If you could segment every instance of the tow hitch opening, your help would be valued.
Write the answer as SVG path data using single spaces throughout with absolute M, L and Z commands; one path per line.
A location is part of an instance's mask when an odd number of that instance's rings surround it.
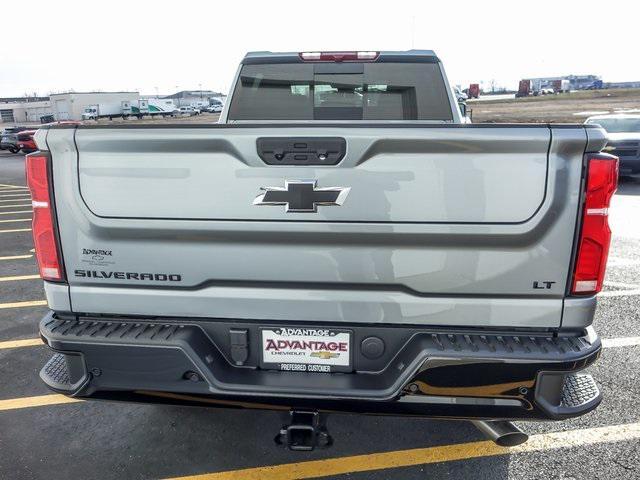
M 300 410 L 291 410 L 289 413 L 289 423 L 284 425 L 274 439 L 276 444 L 294 451 L 310 451 L 316 448 L 327 448 L 333 444 L 333 439 L 328 432 L 326 425 L 326 415 L 321 415 L 318 411 Z

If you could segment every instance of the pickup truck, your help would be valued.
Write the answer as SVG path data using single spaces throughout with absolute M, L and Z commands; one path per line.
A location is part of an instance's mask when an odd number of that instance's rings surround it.
M 626 176 L 640 178 L 640 114 L 626 114 L 612 114 L 598 115 L 590 117 L 584 122 L 587 124 L 596 124 L 603 128 L 607 132 L 608 140 L 608 145 L 603 149 L 619 158 L 619 172 L 621 176 Z
M 617 184 L 617 157 L 601 153 L 607 137 L 598 125 L 464 124 L 440 59 L 432 51 L 362 52 L 250 53 L 243 59 L 218 124 L 90 125 L 47 127 L 35 134 L 39 151 L 27 157 L 27 175 L 34 206 L 33 235 L 50 311 L 40 323 L 40 335 L 54 353 L 40 375 L 52 390 L 75 397 L 286 410 L 292 422 L 278 432 L 279 443 L 298 450 L 330 443 L 324 420 L 327 411 L 468 419 L 502 445 L 513 445 L 527 438 L 508 422 L 515 419 L 556 420 L 582 415 L 598 406 L 602 396 L 592 377 L 582 371 L 599 356 L 602 344 L 592 325 L 597 293 L 601 290 L 611 235 L 607 221 L 608 206 Z

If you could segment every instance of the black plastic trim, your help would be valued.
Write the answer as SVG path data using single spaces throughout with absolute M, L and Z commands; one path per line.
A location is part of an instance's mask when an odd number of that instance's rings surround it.
M 274 166 L 282 165 L 287 166 L 320 166 L 324 165 L 333 166 L 339 164 L 346 154 L 347 145 L 345 139 L 341 137 L 309 137 L 298 136 L 294 137 L 258 137 L 255 142 L 258 155 L 264 163 Z
M 269 322 L 255 324 L 220 320 L 207 323 L 193 319 L 171 322 L 162 320 L 144 321 L 122 318 L 58 318 L 51 312 L 40 322 L 41 334 L 46 343 L 57 351 L 83 355 L 88 372 L 102 372 L 81 389 L 67 393 L 80 396 L 92 396 L 106 390 L 135 391 L 150 390 L 182 394 L 206 395 L 210 400 L 237 398 L 249 403 L 257 398 L 271 398 L 274 405 L 319 405 L 338 401 L 352 402 L 355 408 L 367 413 L 381 412 L 431 416 L 479 416 L 462 405 L 481 406 L 490 418 L 555 418 L 535 403 L 534 393 L 540 372 L 571 373 L 588 367 L 598 356 L 602 344 L 591 328 L 578 336 L 528 335 L 516 332 L 500 334 L 448 329 L 385 328 L 343 325 L 354 331 L 354 372 L 333 374 L 278 372 L 259 369 L 255 331 Z M 217 343 L 227 341 L 229 328 L 247 328 L 249 356 L 245 364 L 238 366 L 231 358 L 228 345 Z M 365 359 L 357 350 L 359 339 L 374 334 L 387 341 L 388 350 L 380 360 Z M 464 400 L 440 410 L 425 405 L 459 396 Z M 562 410 L 563 417 L 584 414 L 583 408 Z M 558 397 L 558 393 L 547 387 L 544 391 L 545 396 Z M 197 381 L 193 381 L 189 372 L 196 372 Z

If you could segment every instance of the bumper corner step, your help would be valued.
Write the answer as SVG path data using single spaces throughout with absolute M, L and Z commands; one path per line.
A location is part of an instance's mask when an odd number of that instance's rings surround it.
M 597 407 L 602 400 L 602 395 L 595 381 L 591 375 L 584 373 L 550 372 L 542 375 L 536 393 L 536 403 L 547 412 L 551 418 L 558 419 L 569 418 L 585 414 Z
M 40 371 L 40 377 L 51 390 L 70 395 L 74 395 L 80 391 L 88 382 L 89 376 L 84 369 L 84 363 L 80 356 L 60 353 L 55 353 Z
M 593 377 L 588 374 L 579 373 L 567 375 L 564 378 L 561 400 L 561 409 L 581 409 L 590 405 L 594 400 L 598 400 L 601 396 L 600 391 Z

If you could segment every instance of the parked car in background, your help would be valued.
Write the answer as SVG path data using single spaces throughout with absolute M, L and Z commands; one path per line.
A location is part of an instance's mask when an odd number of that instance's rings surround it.
M 28 129 L 28 127 L 20 126 L 14 126 L 12 127 L 8 127 L 3 130 L 0 139 L 0 150 L 8 150 L 12 153 L 17 153 L 20 151 L 20 147 L 18 145 L 18 133 Z
M 18 146 L 21 151 L 26 154 L 36 151 L 38 149 L 34 140 L 34 135 L 38 129 L 33 130 L 24 130 L 17 134 L 17 138 Z
M 464 102 L 468 99 L 468 95 L 463 92 L 462 92 L 460 88 L 456 87 L 454 87 L 454 90 L 456 98 L 459 103 Z
M 37 150 L 33 137 L 38 128 L 55 125 L 78 125 L 82 123 L 78 121 L 54 121 L 36 126 L 13 126 L 5 128 L 0 135 L 0 150 L 7 150 L 15 154 L 20 152 L 21 150 L 25 153 L 29 153 Z
M 608 141 L 605 151 L 619 157 L 619 174 L 622 176 L 640 176 L 640 114 L 611 114 L 588 117 L 585 124 L 597 124 L 607 131 Z
M 200 112 L 200 110 L 195 108 L 192 106 L 183 106 L 179 108 L 179 113 L 182 115 L 190 115 L 188 116 L 198 115 Z
M 221 104 L 213 104 L 208 107 L 205 108 L 205 111 L 211 113 L 218 113 L 222 112 L 224 106 Z

